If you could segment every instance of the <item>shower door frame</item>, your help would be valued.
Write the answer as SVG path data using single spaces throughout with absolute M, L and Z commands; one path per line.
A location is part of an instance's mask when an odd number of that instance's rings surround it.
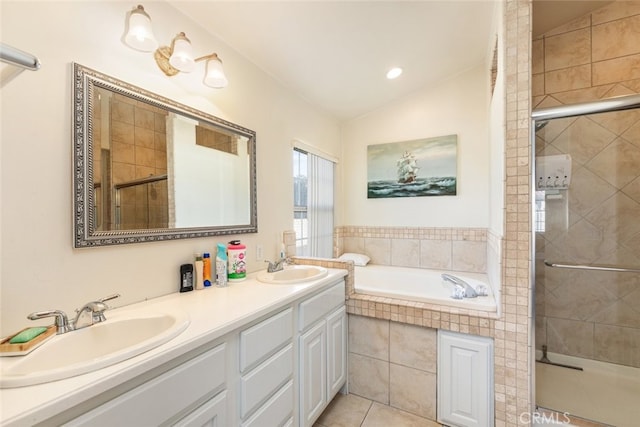
M 529 383 L 530 391 L 531 413 L 535 413 L 537 409 L 536 397 L 535 376 L 536 372 L 535 365 L 536 360 L 535 325 L 536 314 L 535 309 L 535 248 L 536 242 L 535 217 L 536 213 L 535 206 L 535 173 L 536 169 L 535 136 L 536 122 L 562 118 L 582 116 L 593 114 L 628 110 L 640 107 L 640 94 L 631 95 L 609 98 L 597 101 L 573 104 L 533 110 L 531 114 L 530 141 L 531 168 L 530 175 L 531 236 L 530 249 L 531 254 L 530 265 L 530 292 L 529 296 L 530 306 L 530 327 L 529 334 L 530 364 Z

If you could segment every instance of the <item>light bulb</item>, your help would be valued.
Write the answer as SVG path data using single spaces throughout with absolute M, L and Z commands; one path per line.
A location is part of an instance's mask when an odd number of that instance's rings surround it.
M 394 79 L 398 77 L 402 74 L 403 71 L 402 68 L 396 67 L 388 71 L 386 75 L 387 79 Z

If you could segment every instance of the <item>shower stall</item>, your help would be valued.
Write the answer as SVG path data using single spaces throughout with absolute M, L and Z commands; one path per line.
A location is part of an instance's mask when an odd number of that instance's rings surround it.
M 533 224 L 535 258 L 533 280 L 536 360 L 534 369 L 535 401 L 539 411 L 549 409 L 561 415 L 556 421 L 560 423 L 568 417 L 621 427 L 638 425 L 640 418 L 640 95 L 631 95 L 594 102 L 541 109 L 533 112 L 534 177 Z

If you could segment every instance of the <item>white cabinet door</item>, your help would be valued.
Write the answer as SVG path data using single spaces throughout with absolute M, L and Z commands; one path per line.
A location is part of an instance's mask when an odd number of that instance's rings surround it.
M 493 426 L 494 411 L 493 362 L 493 340 L 489 338 L 438 330 L 438 421 L 444 424 L 463 427 L 486 427 Z
M 327 401 L 331 401 L 336 394 L 345 382 L 347 373 L 347 353 L 346 349 L 347 343 L 347 323 L 346 308 L 342 307 L 327 318 L 327 386 L 328 396 Z
M 226 416 L 227 394 L 226 390 L 202 405 L 186 417 L 175 424 L 175 427 L 223 427 L 228 426 Z
M 326 321 L 319 322 L 311 329 L 300 337 L 300 404 L 301 412 L 300 417 L 301 425 L 306 427 L 311 426 L 315 420 L 320 414 L 326 405 L 327 401 L 327 389 L 326 362 L 327 358 L 326 347 Z

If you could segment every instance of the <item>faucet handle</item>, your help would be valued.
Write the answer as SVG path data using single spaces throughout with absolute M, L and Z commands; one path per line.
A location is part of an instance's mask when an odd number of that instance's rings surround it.
M 93 323 L 101 322 L 106 320 L 104 313 L 110 307 L 101 300 L 97 301 L 88 303 L 85 307 L 91 310 L 92 319 Z
M 62 334 L 67 332 L 71 330 L 68 320 L 67 315 L 63 311 L 57 310 L 47 310 L 45 311 L 35 312 L 28 315 L 27 318 L 31 320 L 36 320 L 48 317 L 55 317 L 54 324 L 57 328 L 57 334 Z
M 104 302 L 112 300 L 120 297 L 121 295 L 116 293 L 102 298 L 97 301 L 100 302 L 104 303 Z

